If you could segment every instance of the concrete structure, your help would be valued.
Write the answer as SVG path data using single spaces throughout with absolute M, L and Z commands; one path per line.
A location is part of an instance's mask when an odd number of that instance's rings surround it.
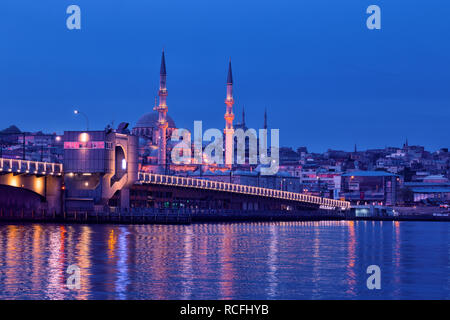
M 428 201 L 434 201 L 438 203 L 444 203 L 450 201 L 450 182 L 443 178 L 441 182 L 405 182 L 404 187 L 410 190 L 413 194 L 413 202 Z M 437 178 L 430 181 L 437 181 Z
M 26 160 L 8 159 L 0 158 L 0 185 L 3 186 L 0 198 L 0 207 L 5 208 L 11 208 L 13 207 L 17 209 L 28 208 L 40 209 L 58 213 L 62 212 L 62 199 L 61 195 L 62 181 L 62 164 L 30 161 Z
M 64 136 L 64 161 L 66 196 L 65 202 L 67 210 L 93 210 L 95 206 L 105 206 L 109 205 L 129 208 L 129 189 L 137 179 L 137 137 L 125 133 L 102 131 L 65 131 Z M 118 203 L 110 203 L 110 199 L 116 194 L 120 197 Z
M 323 198 L 299 193 L 252 186 L 201 179 L 143 173 L 139 173 L 139 179 L 138 183 L 142 185 L 159 186 L 164 186 L 156 189 L 134 186 L 133 189 L 144 193 L 149 197 L 148 192 L 158 192 L 161 194 L 152 200 L 154 206 L 159 207 L 170 206 L 176 203 L 179 207 L 181 203 L 185 207 L 190 207 L 193 200 L 202 202 L 207 208 L 248 210 L 249 206 L 254 210 L 264 209 L 265 210 L 280 210 L 293 211 L 317 209 L 326 209 L 330 210 L 341 209 L 345 210 L 350 208 L 350 202 Z M 140 204 L 146 206 L 147 204 Z
M 393 217 L 397 215 L 397 214 L 392 207 L 381 206 L 377 205 L 355 205 L 357 206 L 352 206 L 351 211 L 357 219 L 358 218 L 379 217 Z
M 297 192 L 260 187 L 235 183 L 166 175 L 143 173 L 137 173 L 136 152 L 136 137 L 123 132 L 103 131 L 69 131 L 64 134 L 65 159 L 64 166 L 66 170 L 63 175 L 61 165 L 53 164 L 24 164 L 25 161 L 8 159 L 1 161 L 3 174 L 0 180 L 2 217 L 19 218 L 25 216 L 32 219 L 36 211 L 40 219 L 55 218 L 55 214 L 66 217 L 66 213 L 76 220 L 77 212 L 82 213 L 86 221 L 88 216 L 96 215 L 100 212 L 128 212 L 132 208 L 159 208 L 176 209 L 181 208 L 219 210 L 232 210 L 278 212 L 313 212 L 320 209 L 328 211 L 348 209 L 351 203 L 302 194 Z M 18 201 L 27 205 L 18 206 Z M 23 209 L 32 209 L 28 213 Z M 9 199 L 2 196 L 8 194 Z

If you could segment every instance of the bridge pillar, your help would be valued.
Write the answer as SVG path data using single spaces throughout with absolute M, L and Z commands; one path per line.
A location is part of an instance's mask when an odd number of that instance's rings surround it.
M 46 199 L 48 204 L 48 208 L 49 212 L 54 212 L 58 214 L 62 212 L 62 179 L 59 177 L 48 176 L 47 178 L 46 176 Z
M 123 188 L 120 192 L 120 207 L 123 209 L 127 209 L 129 208 L 130 200 L 130 189 L 128 188 Z
M 93 210 L 95 206 L 116 205 L 116 201 L 120 202 L 120 208 L 129 208 L 129 188 L 138 180 L 137 149 L 137 137 L 119 130 L 113 131 L 66 131 L 64 135 L 64 168 L 67 191 L 66 206 L 67 210 L 75 210 L 79 207 L 86 211 Z M 120 199 L 116 198 L 120 195 Z
M 62 208 L 61 197 L 61 192 L 62 178 L 58 176 L 40 176 L 29 174 L 14 175 L 13 173 L 0 175 L 0 185 L 4 185 L 17 188 L 27 189 L 41 196 L 45 200 L 47 211 L 60 213 Z

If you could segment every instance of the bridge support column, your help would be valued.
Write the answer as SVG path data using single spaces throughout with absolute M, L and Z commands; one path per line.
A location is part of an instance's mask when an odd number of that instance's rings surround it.
M 61 213 L 62 206 L 61 199 L 61 182 L 62 182 L 61 178 L 51 177 L 53 176 L 48 176 L 44 179 L 46 179 L 45 184 L 45 196 L 48 204 L 48 208 L 49 212 L 52 212 Z
M 123 188 L 120 192 L 120 205 L 121 209 L 129 209 L 130 207 L 130 189 L 126 188 Z

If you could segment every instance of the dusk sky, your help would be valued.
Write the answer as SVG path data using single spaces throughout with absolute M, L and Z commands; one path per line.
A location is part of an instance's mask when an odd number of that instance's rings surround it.
M 406 138 L 413 144 L 423 145 L 432 150 L 450 146 L 450 2 L 446 0 L 389 0 L 288 0 L 266 1 L 226 0 L 133 0 L 129 1 L 99 0 L 2 0 L 0 8 L 0 130 L 14 123 L 22 130 L 61 133 L 65 130 L 82 130 L 85 126 L 84 119 L 73 114 L 75 107 L 89 115 L 90 129 L 102 129 L 113 120 L 116 125 L 124 121 L 133 126 L 141 115 L 152 110 L 158 87 L 161 51 L 164 46 L 166 55 L 169 114 L 180 128 L 192 128 L 194 120 L 204 120 L 204 128 L 223 128 L 228 60 L 232 58 L 236 122 L 241 122 L 241 107 L 245 106 L 247 125 L 257 129 L 263 127 L 263 110 L 267 107 L 269 128 L 279 128 L 281 144 L 294 147 L 307 146 L 310 151 L 323 152 L 329 148 L 351 150 L 356 142 L 359 149 L 401 146 Z M 366 8 L 372 4 L 380 5 L 382 13 L 382 30 L 368 30 L 366 26 Z M 81 7 L 81 30 L 68 30 L 66 26 L 66 9 L 71 3 Z

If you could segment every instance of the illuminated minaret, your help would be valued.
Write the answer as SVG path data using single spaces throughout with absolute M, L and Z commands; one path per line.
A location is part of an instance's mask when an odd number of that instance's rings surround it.
M 167 95 L 166 82 L 166 71 L 164 51 L 163 49 L 162 54 L 160 72 L 160 86 L 158 96 L 159 94 L 159 104 L 153 108 L 158 112 L 159 116 L 158 121 L 159 134 L 158 141 L 158 165 L 166 165 L 166 132 L 168 127 L 168 123 L 166 117 L 168 109 L 166 102 Z
M 233 124 L 234 116 L 232 108 L 234 103 L 232 89 L 233 80 L 232 78 L 231 59 L 230 59 L 228 71 L 227 82 L 227 94 L 225 102 L 226 104 L 226 112 L 224 116 L 225 122 L 225 127 L 224 131 L 225 137 L 225 164 L 231 167 L 233 155 L 233 135 L 234 131 Z

